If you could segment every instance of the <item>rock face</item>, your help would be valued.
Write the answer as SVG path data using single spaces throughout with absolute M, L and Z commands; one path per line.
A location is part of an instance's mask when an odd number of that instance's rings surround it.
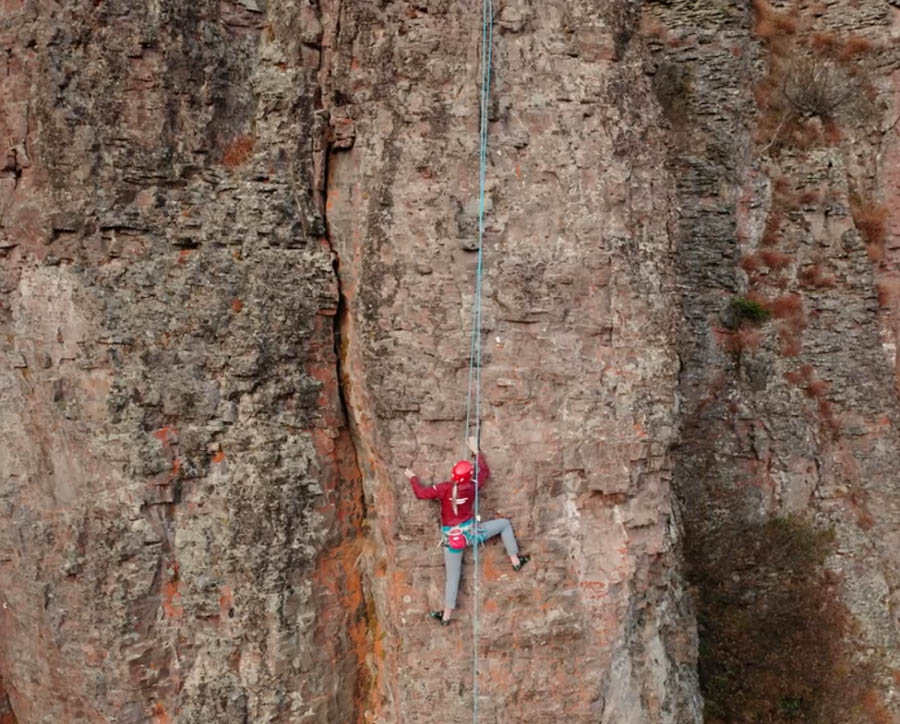
M 425 614 L 440 606 L 444 579 L 435 505 L 412 497 L 403 469 L 440 481 L 463 451 L 476 254 L 480 15 L 471 3 L 250 0 L 60 3 L 49 0 L 4 0 L 0 37 L 6 55 L 0 123 L 6 154 L 0 178 L 0 440 L 0 722 L 428 722 L 465 720 L 473 714 L 474 573 L 468 553 L 459 608 L 452 627 L 438 628 Z M 896 10 L 846 2 L 735 9 L 721 3 L 508 0 L 496 3 L 485 250 L 481 431 L 493 475 L 480 502 L 484 517 L 507 516 L 532 563 L 515 575 L 496 540 L 480 551 L 477 609 L 479 720 L 501 722 L 691 723 L 718 720 L 803 713 L 811 721 L 889 721 L 897 716 L 897 497 L 894 490 L 898 414 L 896 193 L 898 164 Z M 816 601 L 812 626 L 789 628 L 784 646 L 734 625 L 736 611 L 768 611 L 781 590 Z M 793 681 L 788 661 L 819 661 L 797 687 L 783 687 L 765 712 L 724 670 L 756 683 L 766 678 L 746 658 L 722 661 L 728 642 L 765 657 L 769 674 Z M 810 691 L 832 688 L 849 666 L 859 671 L 842 702 L 810 703 Z M 798 95 L 812 76 L 827 85 L 818 99 Z
M 701 663 L 707 718 L 713 721 L 782 720 L 800 714 L 814 721 L 896 721 L 900 718 L 897 550 L 900 498 L 895 486 L 899 413 L 896 390 L 896 226 L 890 225 L 896 198 L 898 14 L 885 3 L 767 3 L 761 0 L 742 10 L 721 4 L 667 3 L 648 8 L 641 25 L 656 60 L 654 83 L 672 129 L 670 168 L 678 180 L 680 285 L 685 324 L 680 344 L 682 416 L 675 477 L 687 530 L 687 563 L 699 592 Z M 783 595 L 798 584 L 806 592 L 789 603 Z M 755 308 L 772 317 L 760 323 L 750 319 Z
M 526 575 L 514 576 L 499 544 L 485 548 L 481 581 L 479 711 L 485 721 L 698 721 L 692 626 L 674 555 L 677 535 L 670 494 L 677 366 L 672 330 L 677 324 L 671 185 L 660 171 L 665 149 L 641 55 L 626 42 L 638 19 L 624 4 L 614 10 L 592 3 L 506 3 L 498 15 L 484 290 L 482 440 L 494 473 L 483 500 L 484 515 L 509 517 L 535 565 Z M 341 328 L 342 370 L 361 467 L 374 550 L 366 568 L 382 647 L 372 683 L 381 721 L 463 720 L 471 706 L 472 571 L 465 569 L 466 586 L 455 630 L 450 635 L 423 624 L 423 612 L 441 603 L 442 565 L 435 528 L 437 508 L 412 497 L 401 472 L 409 464 L 427 479 L 443 480 L 462 449 L 474 279 L 478 141 L 476 50 L 480 25 L 466 6 L 434 3 L 428 6 L 344 7 L 334 44 L 331 94 L 354 121 L 355 143 L 329 160 L 327 199 L 329 236 L 337 254 L 347 313 Z

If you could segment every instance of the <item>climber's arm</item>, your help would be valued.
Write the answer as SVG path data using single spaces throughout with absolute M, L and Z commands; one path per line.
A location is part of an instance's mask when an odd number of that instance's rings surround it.
M 432 499 L 440 497 L 437 486 L 423 486 L 418 477 L 411 469 L 407 468 L 405 471 L 405 475 L 409 480 L 415 496 L 420 499 Z
M 490 471 L 484 455 L 480 450 L 476 438 L 473 436 L 468 438 L 467 442 L 470 449 L 476 456 L 477 474 L 478 488 L 480 489 L 490 476 Z

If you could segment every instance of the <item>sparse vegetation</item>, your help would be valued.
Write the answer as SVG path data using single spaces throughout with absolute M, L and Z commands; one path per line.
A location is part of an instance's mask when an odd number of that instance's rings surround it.
M 753 0 L 756 22 L 753 30 L 766 47 L 768 71 L 753 91 L 760 112 L 755 140 L 776 154 L 784 146 L 805 149 L 821 144 L 833 145 L 841 142 L 843 135 L 838 120 L 845 121 L 866 116 L 871 103 L 872 90 L 865 71 L 864 58 L 877 48 L 868 38 L 856 35 L 841 37 L 831 32 L 813 31 L 816 15 L 810 8 L 803 11 L 796 5 L 785 11 L 777 11 L 765 0 Z
M 858 84 L 849 73 L 832 60 L 815 57 L 800 58 L 788 61 L 783 68 L 782 94 L 796 112 L 804 116 L 816 116 L 823 120 L 832 119 L 838 108 L 843 105 L 855 94 L 859 92 Z
M 851 213 L 855 224 L 867 247 L 867 251 L 871 260 L 877 262 L 882 260 L 884 256 L 884 246 L 887 227 L 888 210 L 886 206 L 863 199 L 856 194 L 851 194 L 850 199 Z
M 852 666 L 846 642 L 852 625 L 834 590 L 834 579 L 828 575 L 823 565 L 833 546 L 833 534 L 796 517 L 782 517 L 756 523 L 731 523 L 693 539 L 688 555 L 690 576 L 697 610 L 700 639 L 700 673 L 709 724 L 733 724 L 741 722 L 835 722 L 860 700 L 867 689 L 866 672 Z
M 745 296 L 737 296 L 730 299 L 729 306 L 731 316 L 734 321 L 732 327 L 737 328 L 745 324 L 758 325 L 768 321 L 773 314 L 765 305 L 758 301 Z

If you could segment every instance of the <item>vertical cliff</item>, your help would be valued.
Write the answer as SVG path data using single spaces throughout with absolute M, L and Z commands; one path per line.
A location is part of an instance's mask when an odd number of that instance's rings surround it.
M 444 577 L 434 504 L 414 499 L 402 471 L 441 481 L 462 453 L 477 223 L 480 6 L 456 1 L 176 0 L 3 0 L 0 18 L 0 143 L 0 401 L 0 724 L 76 722 L 437 722 L 472 716 L 473 569 L 468 559 L 455 623 L 442 629 L 425 615 L 440 604 Z M 897 215 L 899 12 L 893 3 L 496 0 L 488 170 L 481 427 L 493 475 L 481 501 L 484 516 L 509 516 L 531 563 L 516 575 L 496 541 L 482 549 L 479 587 L 480 721 L 620 724 L 759 721 L 888 722 L 900 715 L 897 626 L 898 274 Z
M 6 717 L 19 721 L 388 721 L 460 718 L 471 705 L 470 570 L 456 630 L 435 630 L 425 618 L 443 582 L 433 509 L 414 503 L 399 473 L 407 463 L 438 477 L 460 452 L 473 271 L 478 18 L 467 5 L 448 3 L 226 2 L 61 4 L 35 1 L 6 3 L 0 34 L 6 56 L 2 125 L 8 145 L 3 173 L 3 516 L 9 521 L 0 534 L 0 661 Z M 639 48 L 630 43 L 638 16 L 632 5 L 522 3 L 499 6 L 486 291 L 484 443 L 496 472 L 484 504 L 488 512 L 509 515 L 534 562 L 521 577 L 513 577 L 495 546 L 484 551 L 481 679 L 484 716 L 506 720 L 697 720 L 692 628 L 674 554 L 678 536 L 669 490 L 677 366 L 671 329 L 677 318 L 671 185 L 659 170 L 664 144 Z
M 328 135 L 316 78 L 320 66 L 315 15 L 298 15 L 293 5 L 211 2 L 5 3 L 1 34 L 5 54 L 3 139 L 10 139 L 3 179 L 2 416 L 0 567 L 0 669 L 17 722 L 346 721 L 362 695 L 365 603 L 357 570 L 362 504 L 360 481 L 338 391 L 334 326 L 339 300 L 332 255 L 326 242 L 315 160 Z
M 675 286 L 673 186 L 664 170 L 664 136 L 639 46 L 629 42 L 639 18 L 632 4 L 508 2 L 498 6 L 487 203 L 482 440 L 494 472 L 482 503 L 486 516 L 507 515 L 534 562 L 523 575 L 513 574 L 498 544 L 486 547 L 482 574 L 480 712 L 488 721 L 698 721 L 692 626 L 675 554 L 679 530 L 672 511 L 670 446 L 675 434 L 677 292 Z M 472 571 L 467 568 L 460 614 L 450 631 L 431 628 L 423 613 L 441 602 L 443 571 L 436 530 L 437 507 L 413 499 L 401 471 L 409 464 L 430 479 L 444 479 L 463 446 L 477 204 L 479 19 L 465 3 L 423 3 L 357 6 L 344 3 L 331 27 L 333 48 L 329 82 L 335 110 L 353 120 L 353 148 L 335 151 L 328 164 L 327 211 L 329 238 L 338 255 L 347 316 L 341 331 L 344 375 L 371 523 L 373 551 L 366 564 L 381 641 L 373 667 L 383 721 L 463 719 L 471 706 Z

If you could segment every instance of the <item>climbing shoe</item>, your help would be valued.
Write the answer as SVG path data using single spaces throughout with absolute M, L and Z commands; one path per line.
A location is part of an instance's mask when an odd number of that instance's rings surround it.
M 443 611 L 437 610 L 429 612 L 429 616 L 437 621 L 443 626 L 449 626 L 452 620 L 443 620 Z
M 519 565 L 513 565 L 513 569 L 516 571 L 520 571 L 526 564 L 530 560 L 530 556 L 526 555 L 519 555 Z

